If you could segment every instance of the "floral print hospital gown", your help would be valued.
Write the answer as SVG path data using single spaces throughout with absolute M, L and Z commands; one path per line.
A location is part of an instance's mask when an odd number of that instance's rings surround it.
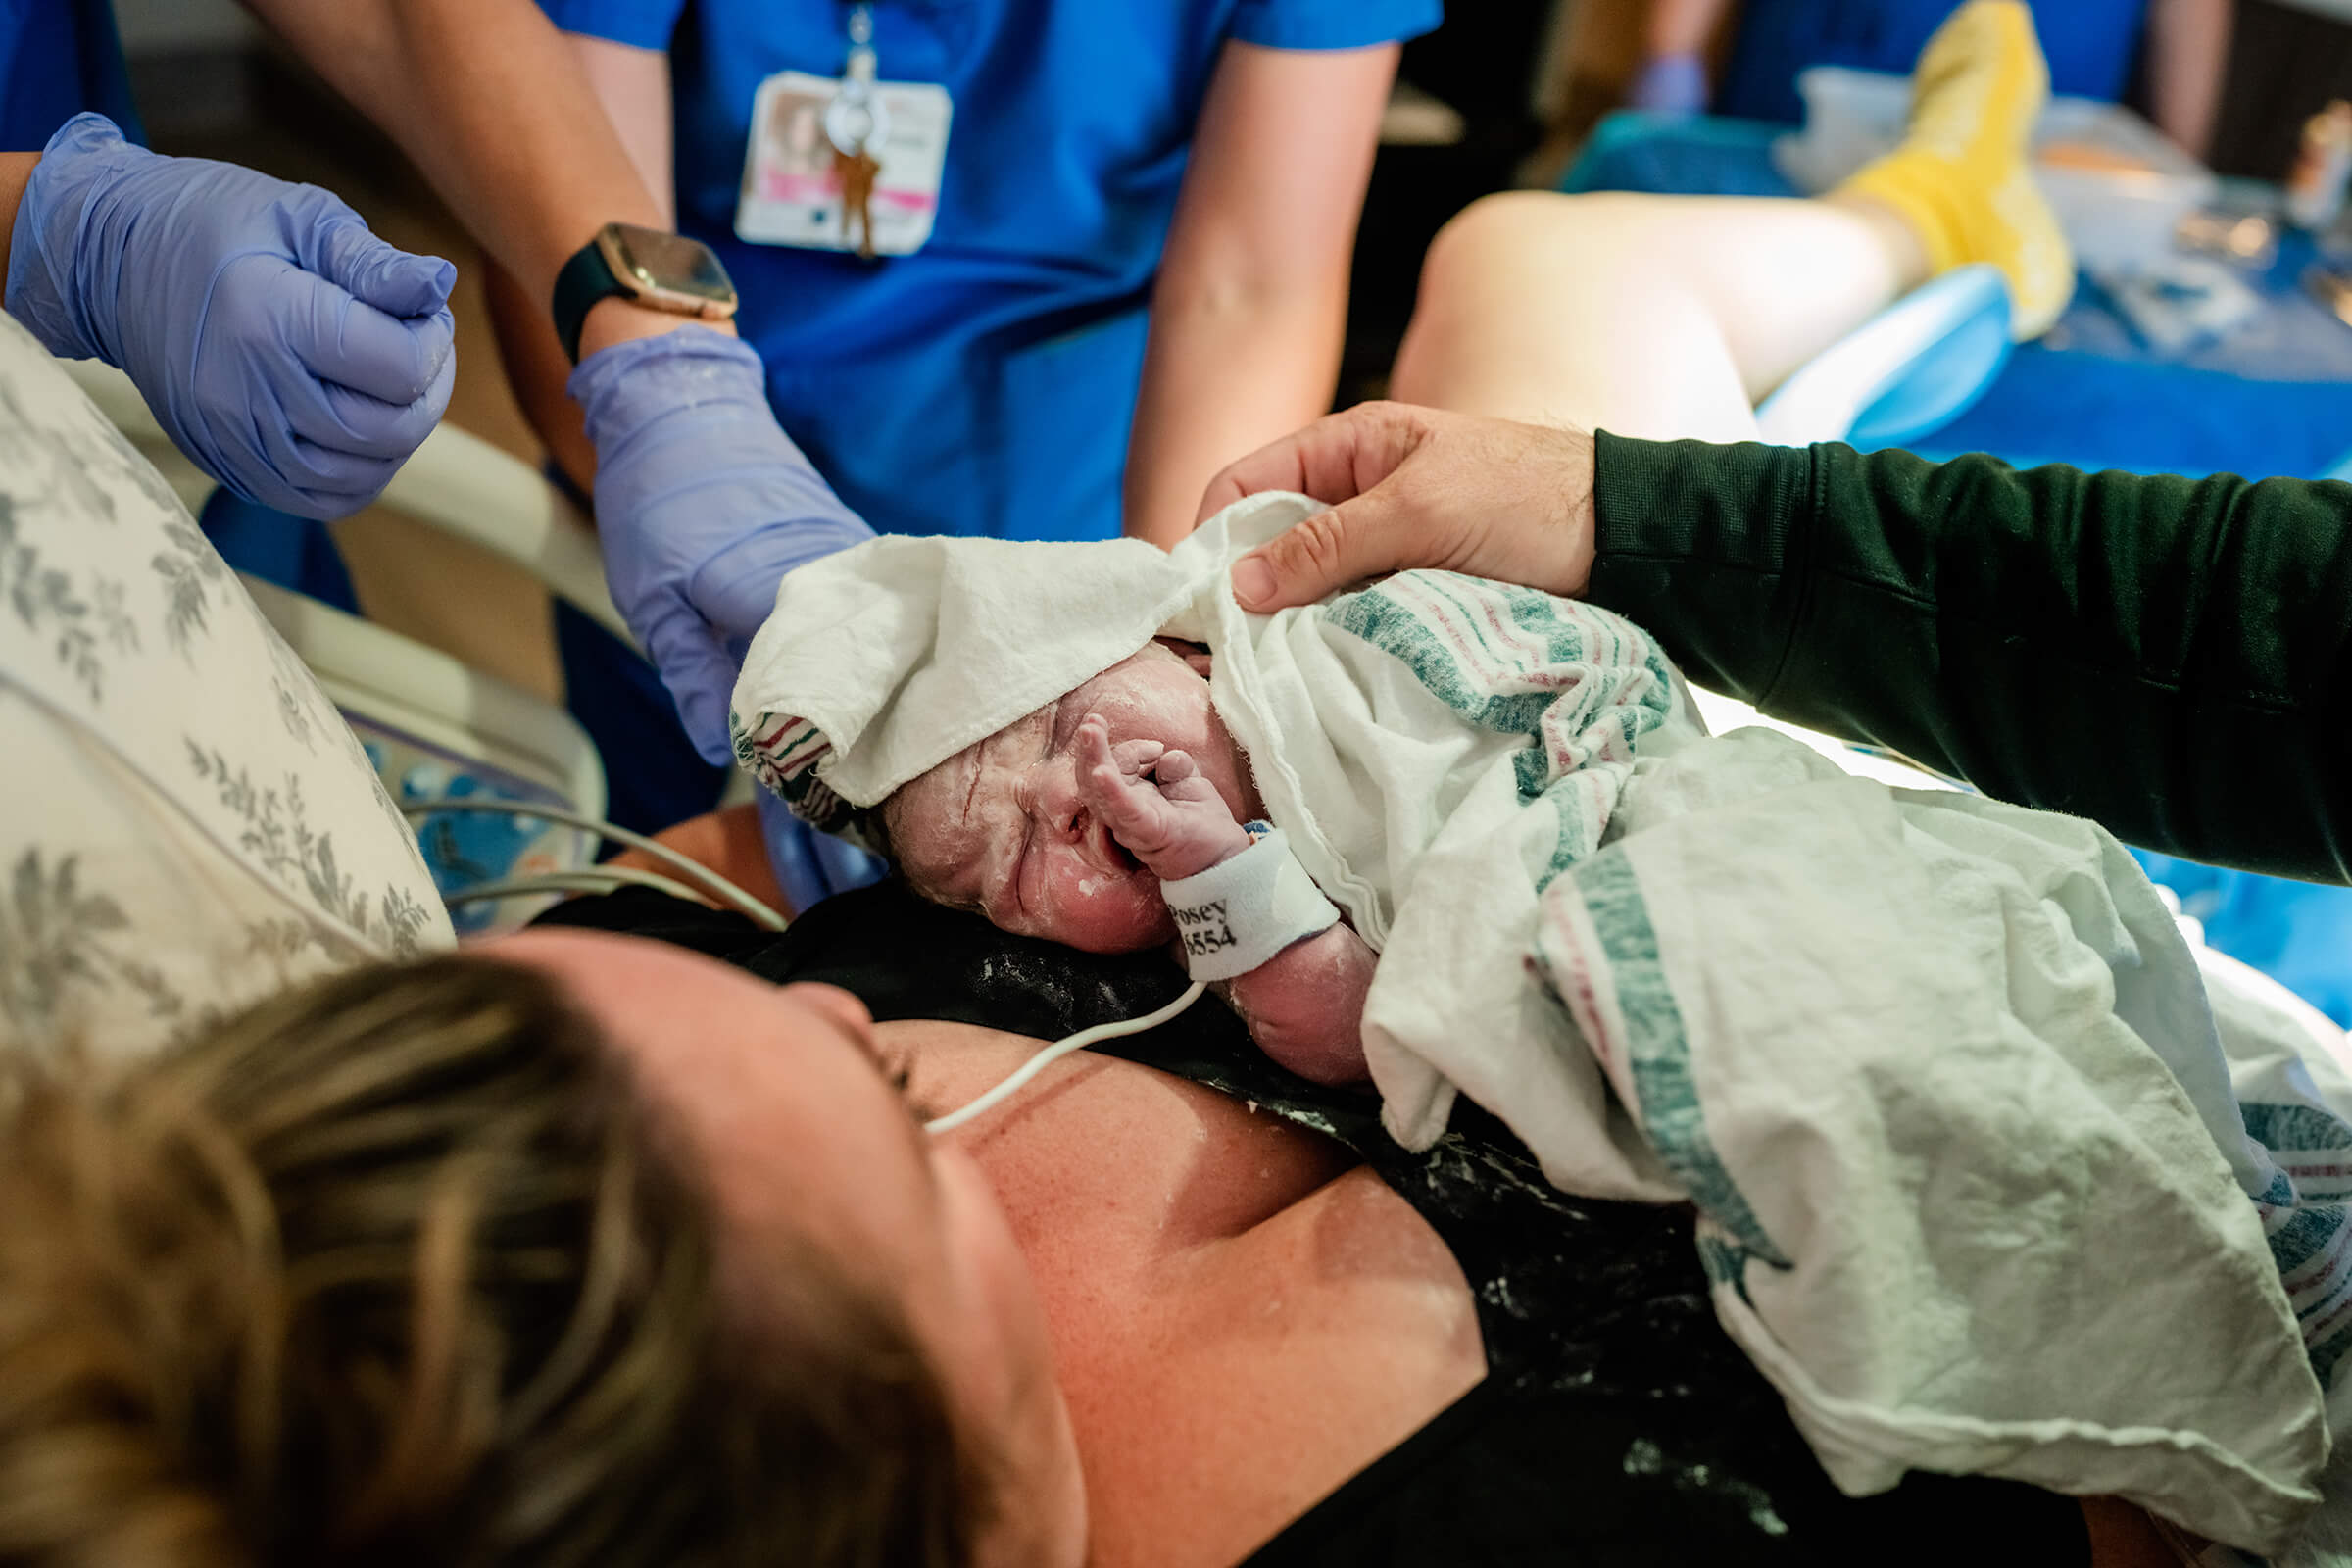
M 368 958 L 402 956 L 451 945 L 455 939 L 413 837 L 331 701 L 264 618 L 172 490 L 20 325 L 0 316 L 0 1043 L 48 1050 L 69 1042 L 111 1056 L 154 1049 L 289 984 Z

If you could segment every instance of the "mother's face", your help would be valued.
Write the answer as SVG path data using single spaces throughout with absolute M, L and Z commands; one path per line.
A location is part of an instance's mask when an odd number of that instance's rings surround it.
M 710 960 L 649 941 L 580 932 L 539 931 L 498 943 L 495 956 L 550 972 L 626 1057 L 633 1077 L 680 1135 L 717 1205 L 728 1284 L 752 1314 L 790 1311 L 789 1259 L 810 1245 L 821 1249 L 849 1284 L 900 1303 L 911 1332 L 930 1354 L 964 1437 L 1010 1487 L 1001 1520 L 1022 1539 L 992 1542 L 1005 1561 L 1076 1563 L 1083 1550 L 1084 1500 L 1067 1414 L 1052 1373 L 1050 1342 L 1028 1272 L 987 1179 L 962 1152 L 925 1134 L 877 1054 L 869 1018 L 857 999 L 825 985 L 773 986 Z

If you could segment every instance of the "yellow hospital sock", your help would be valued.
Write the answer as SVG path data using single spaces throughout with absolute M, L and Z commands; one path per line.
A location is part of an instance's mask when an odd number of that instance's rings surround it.
M 1914 231 L 1936 272 L 1972 262 L 1991 263 L 2006 275 L 2013 304 L 2012 333 L 2019 341 L 2037 336 L 2055 320 L 2071 297 L 2075 276 L 2074 260 L 2055 216 L 2032 177 L 2030 145 L 2033 126 L 2047 96 L 2048 77 L 2028 6 L 2016 0 L 1971 0 L 1949 17 L 1929 42 L 1916 67 L 1909 123 L 1902 145 L 1837 187 L 1831 196 L 1863 198 L 1894 212 Z

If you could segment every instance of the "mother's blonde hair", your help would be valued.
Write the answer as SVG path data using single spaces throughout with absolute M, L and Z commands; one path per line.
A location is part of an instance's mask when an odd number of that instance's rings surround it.
M 160 1059 L 126 1069 L 12 1064 L 0 1100 L 0 1563 L 155 1568 L 277 1564 L 948 1564 L 965 1557 L 973 1510 L 938 1385 L 888 1304 L 857 1299 L 812 1253 L 787 1333 L 756 1334 L 723 1309 L 708 1205 L 588 1022 L 538 973 L 473 957 L 358 972 L 268 1004 Z

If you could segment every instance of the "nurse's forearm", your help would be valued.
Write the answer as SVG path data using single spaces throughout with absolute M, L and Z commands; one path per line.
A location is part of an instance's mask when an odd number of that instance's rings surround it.
M 1211 478 L 1228 464 L 1325 413 L 1332 400 L 1345 325 L 1345 281 L 1339 294 L 1264 305 L 1163 298 L 1155 307 L 1128 457 L 1124 490 L 1126 533 L 1168 549 L 1190 532 L 1200 495 Z
M 1262 48 L 1238 42 L 1226 44 L 1201 109 L 1196 141 L 1164 253 L 1126 472 L 1126 532 L 1168 547 L 1190 530 L 1200 494 L 1220 468 L 1326 412 L 1336 384 L 1356 225 L 1398 52 L 1396 46 L 1318 52 Z
M 595 450 L 587 438 L 580 407 L 569 398 L 566 387 L 571 366 L 554 332 L 544 302 L 532 300 L 505 269 L 493 265 L 484 275 L 484 299 L 502 366 L 520 411 L 549 455 L 570 482 L 584 495 L 592 492 L 596 466 Z M 583 330 L 583 350 L 604 347 Z
M 396 140 L 475 237 L 537 302 L 550 299 L 557 270 L 609 220 L 666 226 L 667 219 L 608 119 L 573 50 L 532 0 L 246 0 L 306 62 Z
M 472 195 L 443 190 L 490 253 L 485 299 L 511 387 L 533 429 L 568 477 L 585 492 L 594 480 L 595 457 L 565 385 L 571 367 L 554 333 L 551 309 L 554 271 L 606 220 L 671 227 L 668 66 L 662 54 L 557 31 L 527 0 L 518 24 L 514 0 L 491 0 L 481 8 L 489 41 L 512 33 L 522 40 L 517 56 L 550 74 L 546 90 L 512 100 L 533 106 L 518 122 L 522 135 L 536 135 L 543 126 L 579 126 L 578 162 L 548 156 L 544 190 L 523 172 L 480 177 Z M 422 80 L 430 77 L 425 65 L 450 43 L 445 0 L 351 0 L 327 9 L 311 0 L 251 0 L 303 48 L 332 52 L 363 36 L 380 51 L 404 51 Z M 583 357 L 624 340 L 674 330 L 690 318 L 637 306 L 616 296 L 595 305 L 584 319 L 579 346 Z M 382 94 L 381 71 L 368 69 L 338 84 L 372 115 Z M 427 125 L 424 144 L 409 140 L 413 127 L 386 122 L 421 166 L 439 143 L 437 127 Z M 540 203 L 538 218 L 506 207 L 500 181 L 519 178 L 518 203 Z M 493 72 L 466 88 L 444 88 L 444 97 L 499 89 Z M 496 104 L 461 103 L 490 122 L 504 123 Z M 468 201 L 488 203 L 486 214 L 466 209 Z M 732 322 L 705 322 L 714 329 L 733 332 Z
M 1643 30 L 1644 47 L 1650 55 L 1695 55 L 1706 49 L 1721 25 L 1726 0 L 1653 0 Z

